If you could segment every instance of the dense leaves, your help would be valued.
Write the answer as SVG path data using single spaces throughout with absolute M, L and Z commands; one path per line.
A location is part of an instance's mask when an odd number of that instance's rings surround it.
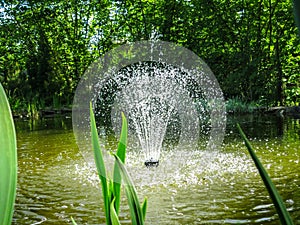
M 95 120 L 95 116 L 93 112 L 92 103 L 90 103 L 90 112 L 91 132 L 92 148 L 94 153 L 94 157 L 96 166 L 101 183 L 103 200 L 104 202 L 104 208 L 106 220 L 106 225 L 116 225 L 120 224 L 119 217 L 120 202 L 121 196 L 121 184 L 123 178 L 125 185 L 125 191 L 127 196 L 129 208 L 131 219 L 133 225 L 143 225 L 145 221 L 146 216 L 147 204 L 147 198 L 145 198 L 143 204 L 140 204 L 138 198 L 134 185 L 124 165 L 126 156 L 126 152 L 127 140 L 128 129 L 127 120 L 124 114 L 122 112 L 122 126 L 120 138 L 116 154 L 113 154 L 116 160 L 115 162 L 113 174 L 113 179 L 108 178 L 106 172 L 106 168 L 103 160 L 102 151 L 99 144 L 98 134 Z M 73 224 L 76 225 L 76 222 L 72 219 Z
M 128 0 L 113 1 L 109 0 L 98 1 L 94 0 L 51 1 L 29 0 L 17 0 L 13 1 L 2 1 L 0 11 L 0 80 L 7 92 L 14 111 L 19 108 L 34 109 L 44 108 L 48 106 L 57 107 L 71 104 L 78 81 L 89 64 L 114 47 L 129 42 L 154 38 L 177 43 L 192 50 L 208 63 L 219 81 L 227 99 L 237 97 L 245 101 L 254 101 L 264 105 L 293 105 L 299 103 L 300 93 L 299 71 L 300 51 L 299 39 L 293 15 L 293 6 L 291 1 L 267 0 L 234 1 L 224 0 L 213 1 L 205 0 L 193 0 L 189 1 L 177 0 L 140 0 L 136 1 Z

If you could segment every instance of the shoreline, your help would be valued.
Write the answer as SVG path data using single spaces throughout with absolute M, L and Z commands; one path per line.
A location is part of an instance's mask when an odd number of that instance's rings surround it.
M 278 106 L 276 107 L 261 107 L 253 108 L 253 112 L 246 112 L 248 111 L 243 112 L 231 110 L 229 110 L 225 113 L 232 115 L 233 114 L 239 115 L 246 114 L 260 113 L 258 114 L 271 114 L 281 116 L 285 116 L 292 117 L 298 119 L 300 119 L 300 106 Z M 72 108 L 64 107 L 63 108 L 57 109 L 51 108 L 39 110 L 32 115 L 29 114 L 31 113 L 12 113 L 14 119 L 21 118 L 32 118 L 49 117 L 59 115 L 72 114 Z
M 49 117 L 59 115 L 71 114 L 72 112 L 72 108 L 64 107 L 59 109 L 51 108 L 44 109 L 34 112 L 33 114 L 29 113 L 16 113 L 12 112 L 13 117 L 14 119 L 23 118 L 32 118 Z
M 279 106 L 275 107 L 263 107 L 255 109 L 254 111 L 258 111 L 259 113 L 268 114 L 274 114 L 280 116 L 285 116 L 292 117 L 298 119 L 300 119 L 300 106 Z

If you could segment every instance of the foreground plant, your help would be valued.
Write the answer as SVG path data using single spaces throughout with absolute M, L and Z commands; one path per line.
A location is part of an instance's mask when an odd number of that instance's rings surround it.
M 239 131 L 252 158 L 255 164 L 264 183 L 275 206 L 277 212 L 279 216 L 279 218 L 282 224 L 287 225 L 293 225 L 292 219 L 291 218 L 282 200 L 282 199 L 267 172 L 256 155 L 249 141 L 241 128 L 239 124 L 237 124 L 237 127 Z
M 11 224 L 13 214 L 13 210 L 16 193 L 17 175 L 17 157 L 16 138 L 15 129 L 11 112 L 7 98 L 3 88 L 0 83 L 0 225 L 6 225 Z
M 115 158 L 115 162 L 113 174 L 113 179 L 108 178 L 103 158 L 102 151 L 101 152 L 95 118 L 91 103 L 90 106 L 91 132 L 92 146 L 94 154 L 94 158 L 98 173 L 101 182 L 105 213 L 106 219 L 106 225 L 116 225 L 120 224 L 119 217 L 118 218 L 120 208 L 121 190 L 122 176 L 125 184 L 125 190 L 128 201 L 131 218 L 133 225 L 143 225 L 145 220 L 147 205 L 147 199 L 145 199 L 142 205 L 140 205 L 136 191 L 132 181 L 124 165 L 125 161 L 126 150 L 127 140 L 127 121 L 125 116 L 122 112 L 122 128 L 117 150 L 116 154 L 111 153 Z M 76 222 L 72 219 L 73 224 L 76 224 Z

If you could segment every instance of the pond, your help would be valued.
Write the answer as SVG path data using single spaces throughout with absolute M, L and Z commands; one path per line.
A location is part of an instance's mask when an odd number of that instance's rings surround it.
M 211 159 L 208 164 L 202 164 L 191 159 L 190 166 L 183 168 L 182 175 L 174 174 L 175 182 L 169 182 L 150 185 L 145 184 L 141 185 L 137 184 L 137 191 L 141 198 L 148 196 L 147 224 L 279 224 L 278 216 L 258 173 L 235 127 L 236 122 L 240 123 L 255 149 L 258 156 L 267 170 L 281 195 L 295 224 L 300 224 L 300 179 L 299 175 L 300 155 L 300 120 L 296 119 L 266 115 L 247 115 L 243 116 L 228 116 L 226 134 L 222 149 L 217 152 L 197 151 L 198 158 Z M 101 192 L 94 172 L 90 170 L 81 155 L 76 144 L 72 130 L 72 119 L 68 116 L 60 116 L 31 120 L 15 120 L 18 145 L 18 186 L 13 224 L 71 224 L 71 217 L 75 218 L 78 224 L 105 224 Z M 131 224 L 126 199 L 122 199 L 121 224 Z

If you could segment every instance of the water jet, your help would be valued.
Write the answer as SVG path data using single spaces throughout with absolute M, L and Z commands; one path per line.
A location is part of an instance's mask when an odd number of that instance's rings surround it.
M 122 46 L 112 50 L 88 68 L 76 90 L 72 112 L 73 128 L 78 146 L 85 158 L 93 167 L 93 156 L 90 150 L 90 143 L 88 102 L 92 101 L 94 111 L 98 125 L 101 130 L 100 136 L 103 153 L 107 155 L 105 163 L 113 165 L 111 158 L 105 146 L 111 146 L 110 131 L 103 129 L 102 124 L 107 125 L 118 138 L 121 126 L 121 111 L 125 114 L 128 120 L 128 138 L 127 155 L 129 159 L 126 163 L 129 171 L 144 173 L 139 165 L 149 167 L 157 167 L 154 173 L 171 173 L 188 163 L 192 154 L 189 149 L 201 149 L 211 151 L 217 150 L 223 140 L 226 120 L 224 98 L 217 81 L 207 65 L 195 54 L 182 47 L 170 43 L 158 41 L 144 41 Z

